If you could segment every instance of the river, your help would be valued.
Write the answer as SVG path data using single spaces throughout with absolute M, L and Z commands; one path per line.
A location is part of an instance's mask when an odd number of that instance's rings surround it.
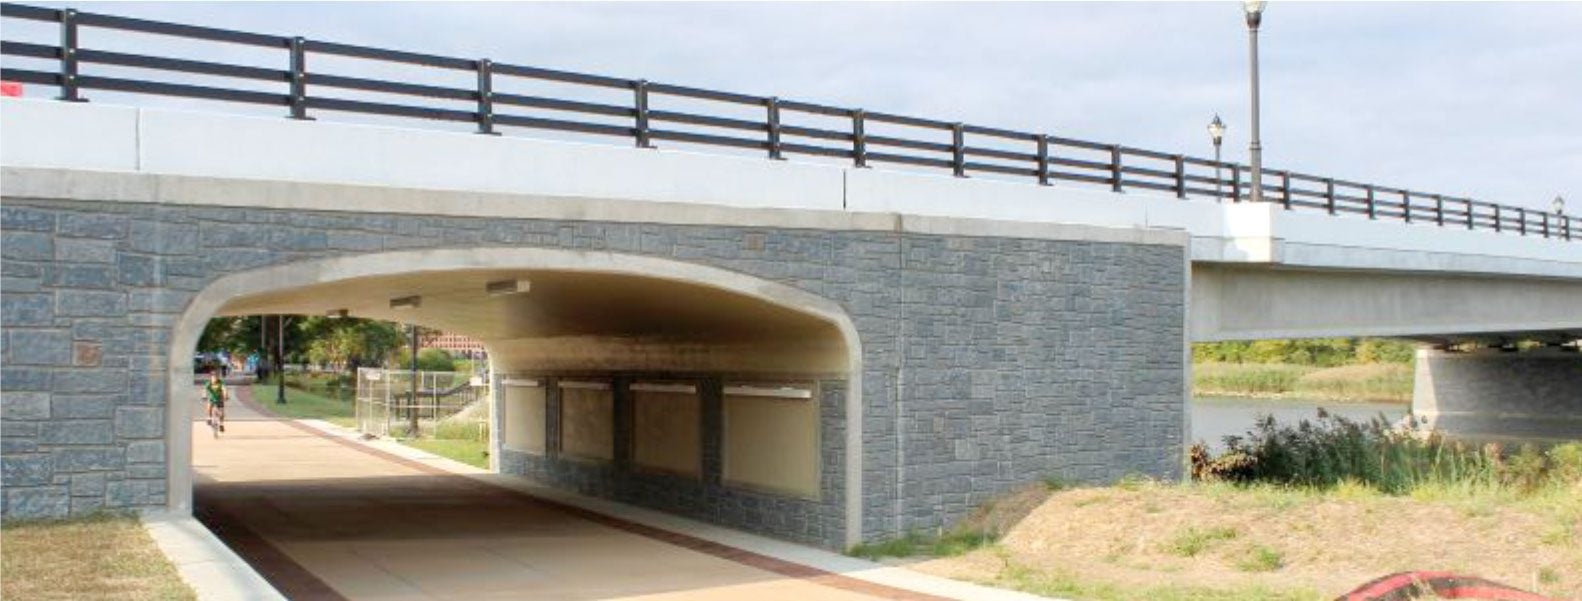
M 1272 414 L 1279 423 L 1295 423 L 1303 419 L 1313 420 L 1319 407 L 1331 413 L 1357 421 L 1365 421 L 1382 414 L 1393 423 L 1403 417 L 1409 408 L 1408 403 L 1371 403 L 1326 401 L 1282 398 L 1274 399 L 1210 397 L 1194 397 L 1192 404 L 1191 429 L 1193 434 L 1189 442 L 1206 441 L 1213 451 L 1223 450 L 1223 436 L 1241 434 L 1252 428 L 1259 415 Z

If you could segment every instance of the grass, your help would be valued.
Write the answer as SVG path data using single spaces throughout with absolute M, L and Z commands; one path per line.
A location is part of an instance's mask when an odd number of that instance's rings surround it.
M 135 517 L 117 514 L 102 514 L 67 520 L 0 523 L 0 544 L 5 550 L 0 556 L 0 569 L 5 575 L 0 581 L 0 597 L 8 601 L 92 599 L 169 600 L 196 599 L 195 594 L 180 578 L 174 567 L 160 551 Z
M 1414 375 L 1411 365 L 1390 363 L 1351 365 L 1327 368 L 1306 365 L 1208 362 L 1193 364 L 1193 394 L 1215 396 L 1293 396 L 1313 399 L 1393 402 L 1411 401 Z
M 1283 590 L 1256 585 L 1225 587 L 1207 587 L 1188 585 L 1158 585 L 1124 586 L 1084 578 L 1069 570 L 1035 570 L 1015 563 L 1005 554 L 1001 554 L 1006 566 L 987 584 L 1042 596 L 1097 601 L 1317 601 L 1329 598 L 1309 589 Z
M 356 426 L 354 405 L 352 401 L 331 398 L 289 386 L 285 389 L 287 402 L 283 404 L 276 404 L 277 393 L 275 384 L 261 383 L 253 385 L 252 392 L 255 402 L 271 413 L 281 417 L 300 419 L 319 419 L 341 426 L 350 428 Z
M 993 537 L 987 533 L 969 530 L 958 530 L 935 536 L 931 536 L 918 533 L 911 533 L 903 537 L 888 539 L 872 543 L 859 544 L 848 551 L 849 555 L 875 560 L 886 557 L 954 557 L 993 544 Z
M 1267 546 L 1255 544 L 1248 548 L 1243 555 L 1236 563 L 1237 568 L 1245 572 L 1268 572 L 1277 570 L 1284 566 L 1284 557 L 1282 553 Z
M 437 438 L 433 439 L 420 438 L 400 440 L 402 443 L 425 451 L 483 469 L 489 469 L 488 445 L 486 441 Z
M 1215 527 L 1204 529 L 1199 529 L 1195 527 L 1189 527 L 1179 533 L 1167 544 L 1167 550 L 1172 554 L 1182 557 L 1194 557 L 1214 546 L 1221 542 L 1236 538 L 1238 534 L 1236 528 L 1226 527 Z

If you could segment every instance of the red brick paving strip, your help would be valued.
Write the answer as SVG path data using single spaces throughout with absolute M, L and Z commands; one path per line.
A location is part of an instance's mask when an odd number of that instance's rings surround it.
M 447 479 L 456 484 L 493 494 L 505 493 L 526 504 L 550 507 L 583 519 L 765 571 L 855 593 L 886 599 L 912 601 L 947 601 L 947 598 L 875 583 L 796 563 L 680 533 L 649 526 L 536 496 L 522 491 L 489 484 L 327 433 L 292 419 L 279 418 L 251 398 L 250 390 L 241 389 L 236 399 L 262 415 L 272 417 L 296 429 L 426 474 Z M 289 598 L 333 601 L 346 599 L 313 574 L 220 508 L 203 508 L 200 513 L 214 515 L 219 526 L 203 521 Z

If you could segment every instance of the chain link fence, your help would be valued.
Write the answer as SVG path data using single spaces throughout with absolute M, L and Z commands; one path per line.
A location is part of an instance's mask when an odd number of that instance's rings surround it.
M 415 385 L 413 371 L 376 368 L 359 368 L 357 375 L 355 413 L 358 430 L 366 434 L 384 437 L 409 438 L 432 438 L 486 440 L 488 435 L 487 377 L 459 372 L 417 372 Z

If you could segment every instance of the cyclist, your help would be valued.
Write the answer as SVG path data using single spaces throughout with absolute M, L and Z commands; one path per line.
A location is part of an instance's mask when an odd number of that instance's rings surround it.
M 206 402 L 206 413 L 209 425 L 219 432 L 224 432 L 225 402 L 228 397 L 228 392 L 217 371 L 210 371 L 210 379 L 204 387 L 204 394 Z

